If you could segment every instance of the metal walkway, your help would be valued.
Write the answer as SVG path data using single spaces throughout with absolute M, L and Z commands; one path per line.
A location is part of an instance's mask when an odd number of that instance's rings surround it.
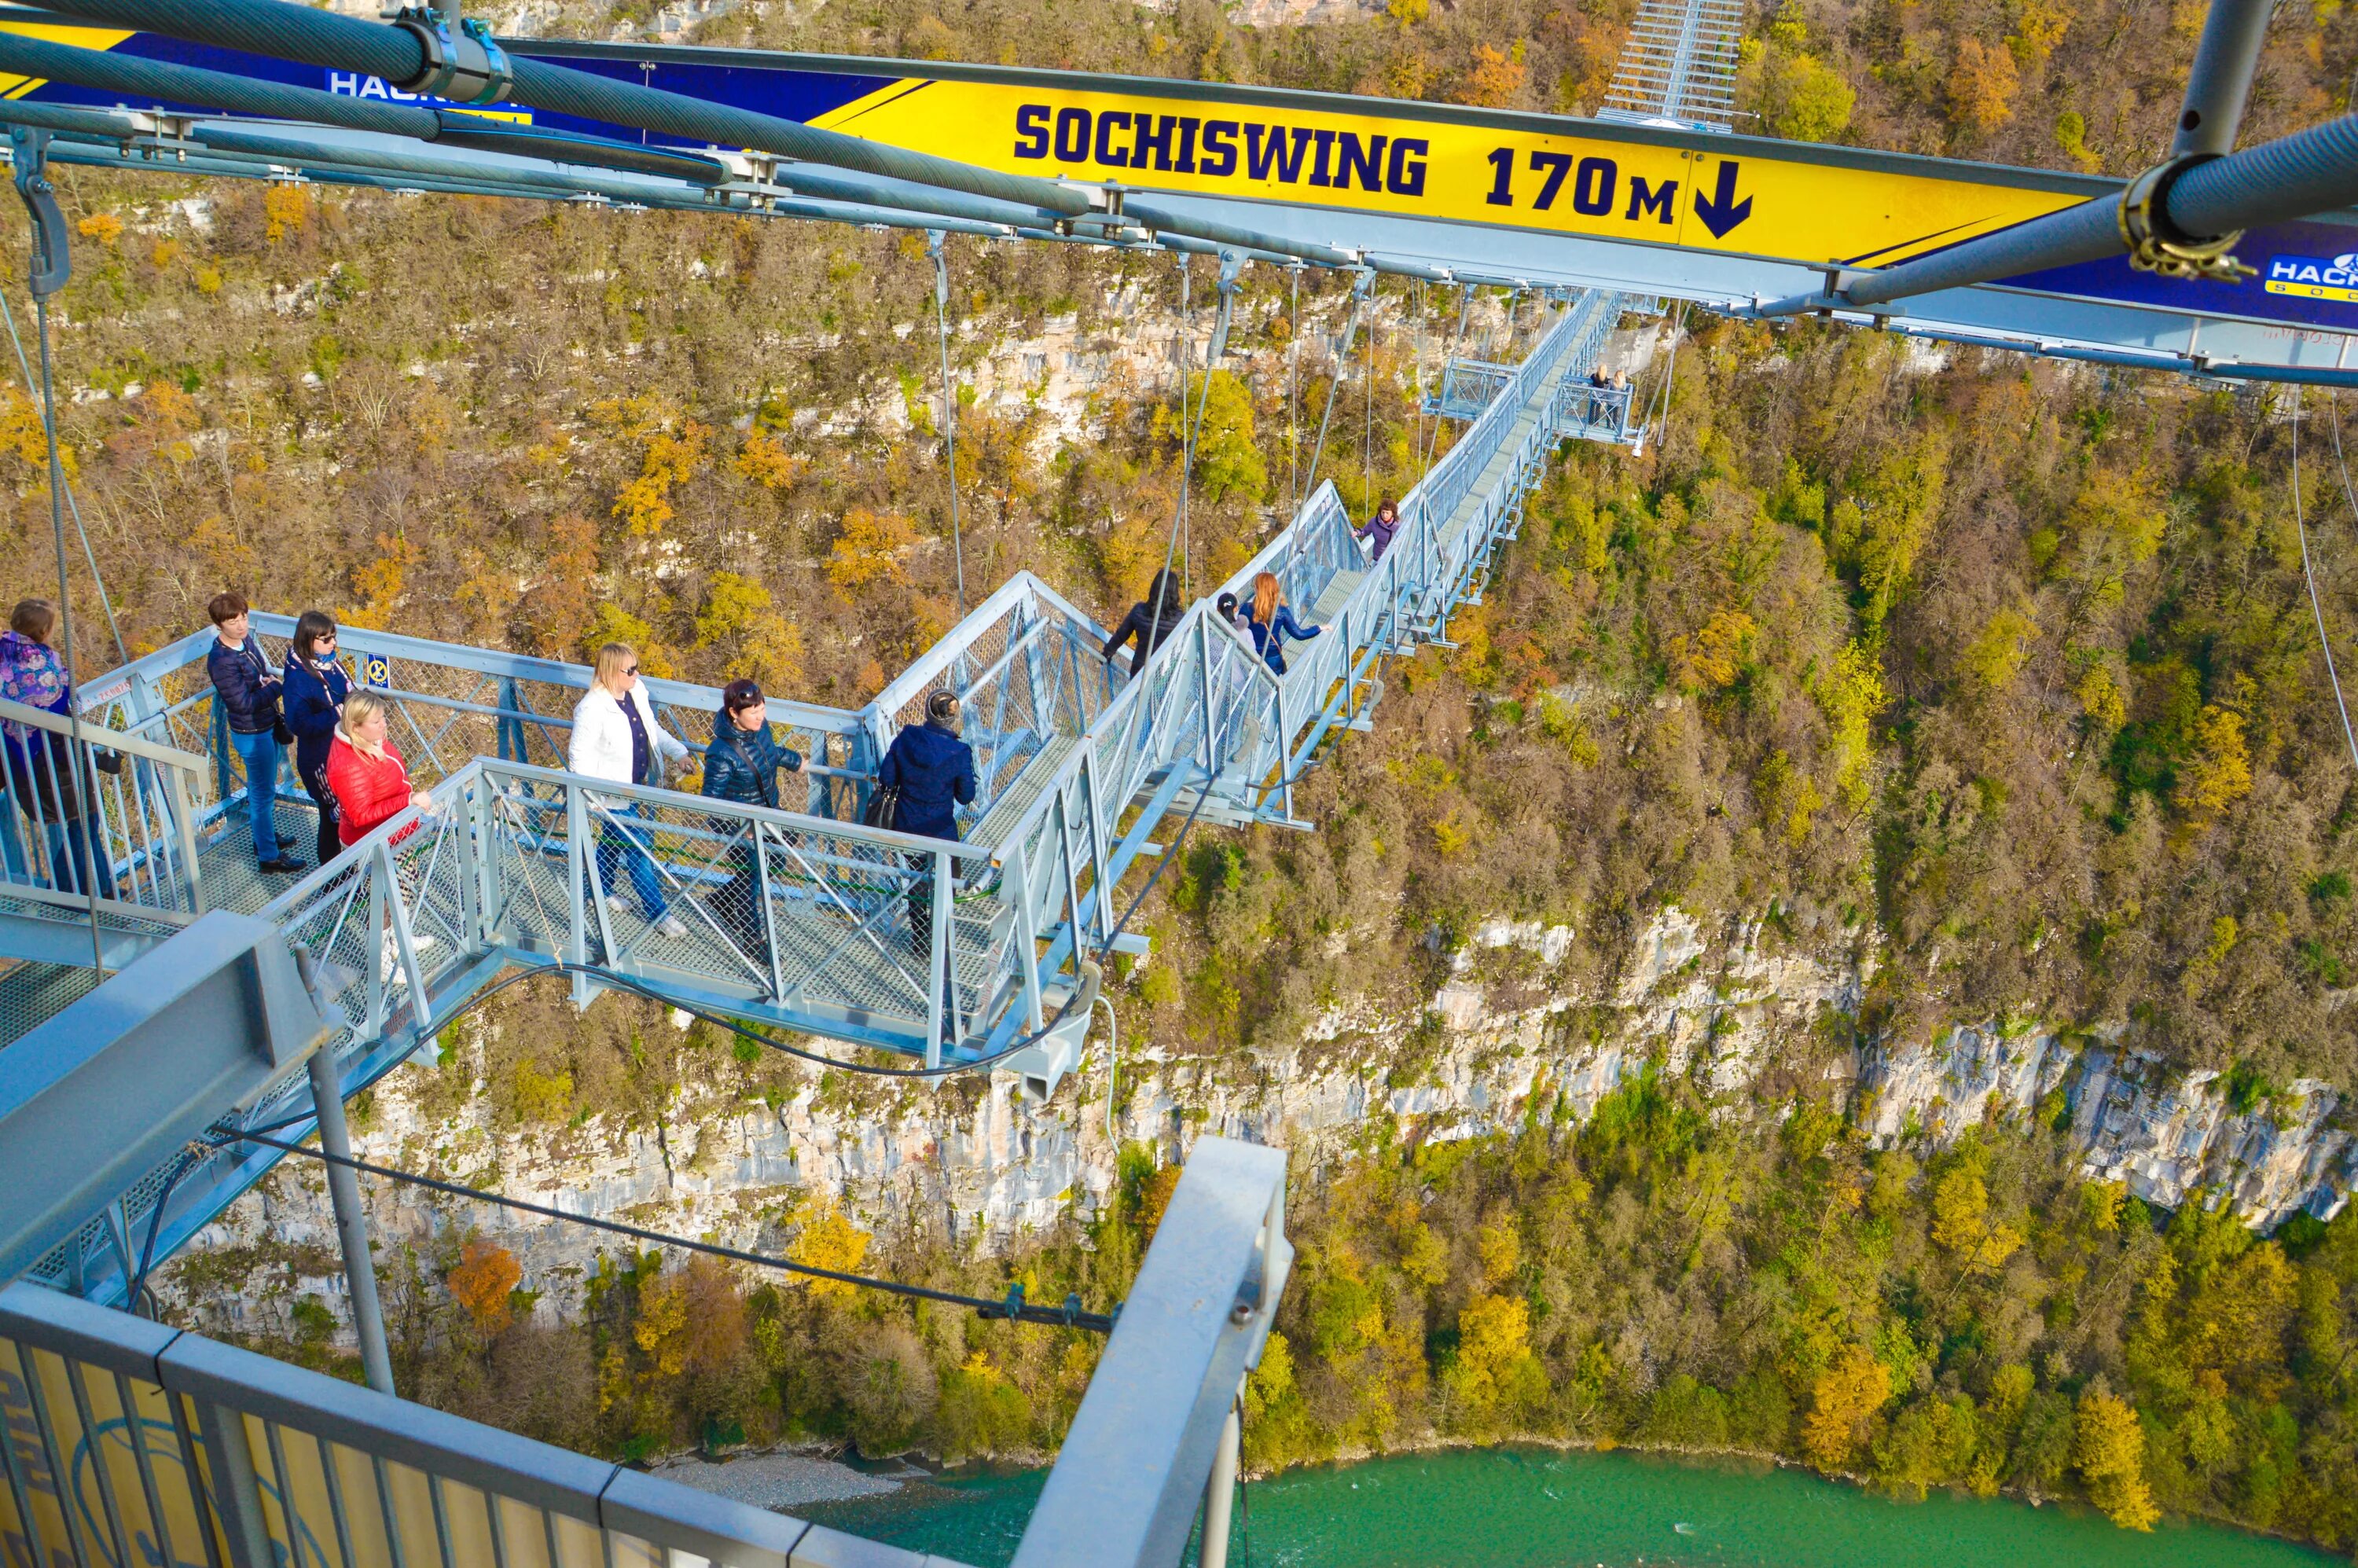
M 1482 574 L 1559 437 L 1590 431 L 1575 394 L 1620 311 L 1620 296 L 1588 292 L 1563 310 L 1519 366 L 1485 368 L 1491 399 L 1401 506 L 1403 525 L 1381 562 L 1369 562 L 1330 482 L 1225 586 L 1246 596 L 1254 574 L 1270 569 L 1326 633 L 1295 646 L 1282 679 L 1201 601 L 1135 679 L 1102 658 L 1103 629 L 1037 578 L 1019 573 L 859 712 L 773 702 L 773 717 L 816 765 L 800 812 L 738 806 L 666 789 L 596 786 L 561 771 L 570 711 L 590 679 L 586 668 L 353 628 L 341 636 L 358 678 L 390 702 L 397 741 L 436 800 L 289 885 L 254 871 L 240 770 L 204 673 L 205 631 L 88 685 L 81 722 L 139 761 L 97 791 L 117 875 L 100 916 L 110 970 L 162 943 L 209 908 L 258 914 L 282 929 L 341 1027 L 332 1048 L 348 1095 L 427 1044 L 459 1006 L 508 967 L 559 959 L 594 968 L 573 982 L 585 1004 L 607 976 L 770 1025 L 945 1064 L 995 1057 L 1044 1096 L 1077 1059 L 1087 1013 L 1057 1021 L 1092 955 L 1117 944 L 1121 885 L 1179 811 L 1227 824 L 1295 824 L 1293 784 L 1337 725 L 1366 725 L 1382 659 L 1443 635 L 1451 611 L 1479 597 Z M 157 1257 L 168 1257 L 276 1162 L 265 1149 L 153 1173 L 35 1272 L 95 1300 L 117 1301 L 160 1197 Z M 868 828 L 858 821 L 881 752 L 939 686 L 960 691 L 981 786 L 956 844 Z M 39 854 L 19 881 L 0 881 L 0 957 L 25 961 L 0 979 L 0 1033 L 11 1037 L 80 993 L 67 974 L 91 957 L 87 901 L 43 890 Z M 711 734 L 717 690 L 650 681 L 665 726 L 697 746 Z M 311 1091 L 297 1071 L 243 1112 L 250 1127 L 305 1118 Z M 317 820 L 289 777 L 279 781 L 279 832 L 308 847 Z M 654 919 L 632 898 L 626 860 L 651 860 L 665 900 Z M 292 621 L 254 617 L 275 656 Z

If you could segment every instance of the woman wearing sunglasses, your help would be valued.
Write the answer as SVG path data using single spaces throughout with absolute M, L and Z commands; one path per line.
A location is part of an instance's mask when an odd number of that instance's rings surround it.
M 295 736 L 295 762 L 297 777 L 318 810 L 317 865 L 326 866 L 341 850 L 337 798 L 328 783 L 327 771 L 340 718 L 353 684 L 338 657 L 338 627 L 330 616 L 322 611 L 308 610 L 297 619 L 283 676 L 283 720 Z
M 590 689 L 574 711 L 568 765 L 572 773 L 611 783 L 661 785 L 665 761 L 680 762 L 691 755 L 690 748 L 660 727 L 641 677 L 639 655 L 628 643 L 610 643 L 599 649 Z M 623 797 L 600 798 L 593 794 L 587 804 L 602 827 L 596 857 L 599 879 L 611 912 L 621 914 L 625 907 L 615 887 L 618 871 L 624 868 L 644 918 L 670 938 L 686 936 L 686 925 L 668 914 L 660 874 L 647 847 L 652 830 L 634 802 Z

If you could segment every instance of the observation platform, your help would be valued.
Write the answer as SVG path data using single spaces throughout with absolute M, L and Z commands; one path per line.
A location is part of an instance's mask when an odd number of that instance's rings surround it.
M 302 876 L 265 878 L 255 868 L 244 808 L 246 784 L 205 672 L 206 630 L 86 684 L 78 723 L 0 703 L 0 717 L 53 732 L 61 755 L 121 759 L 111 773 L 84 762 L 80 795 L 96 801 L 114 874 L 95 923 L 104 970 L 135 962 L 212 909 L 258 915 L 283 933 L 336 1030 L 330 1048 L 348 1095 L 423 1047 L 466 1000 L 510 967 L 564 962 L 582 1004 L 610 985 L 943 1067 L 990 1060 L 1044 1097 L 1078 1059 L 1093 955 L 1129 946 L 1120 891 L 1176 811 L 1222 823 L 1297 825 L 1293 788 L 1334 728 L 1367 725 L 1381 659 L 1443 637 L 1452 610 L 1479 598 L 1482 575 L 1558 440 L 1593 427 L 1565 413 L 1622 307 L 1619 295 L 1584 293 L 1555 317 L 1520 365 L 1483 369 L 1487 399 L 1401 507 L 1402 526 L 1381 562 L 1370 561 L 1330 482 L 1224 587 L 1241 595 L 1268 569 L 1325 634 L 1293 644 L 1282 678 L 1200 601 L 1137 678 L 1102 658 L 1103 628 L 1034 576 L 1012 578 L 859 711 L 773 700 L 772 721 L 813 764 L 795 810 L 762 810 L 695 796 L 692 768 L 661 787 L 594 786 L 563 770 L 571 711 L 590 679 L 586 667 L 350 627 L 341 640 L 356 681 L 389 704 L 395 742 L 435 800 Z M 91 989 L 93 924 L 65 851 L 27 823 L 23 855 L 0 869 L 1 1041 L 16 1037 Z M 118 1301 L 130 1273 L 128 1246 L 163 1206 L 157 1256 L 167 1257 L 276 1160 L 273 1150 L 216 1152 L 189 1170 L 155 1170 L 34 1273 L 98 1301 Z M 859 822 L 884 749 L 943 685 L 960 692 L 980 784 L 956 844 L 871 828 Z M 720 693 L 685 682 L 647 682 L 662 724 L 698 751 L 712 733 Z M 239 1113 L 239 1124 L 304 1126 L 311 1089 L 292 1072 Z M 278 780 L 277 827 L 308 857 L 317 819 L 290 773 Z M 624 860 L 635 852 L 653 861 L 665 901 L 653 918 L 633 897 Z M 257 611 L 254 623 L 272 658 L 283 658 L 292 619 Z

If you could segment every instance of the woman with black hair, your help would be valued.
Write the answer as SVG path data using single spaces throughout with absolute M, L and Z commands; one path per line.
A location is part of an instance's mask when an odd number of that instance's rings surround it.
M 1121 646 L 1134 638 L 1137 645 L 1131 654 L 1130 671 L 1132 676 L 1139 675 L 1152 654 L 1177 626 L 1183 613 L 1180 587 L 1172 571 L 1165 569 L 1157 573 L 1146 600 L 1132 606 L 1103 647 L 1104 657 L 1109 665 Z
M 338 627 L 330 615 L 316 609 L 302 612 L 290 641 L 282 687 L 284 720 L 296 736 L 295 759 L 298 779 L 318 811 L 317 865 L 325 866 L 341 851 L 336 798 L 328 783 L 327 768 L 342 708 L 353 686 L 338 657 Z

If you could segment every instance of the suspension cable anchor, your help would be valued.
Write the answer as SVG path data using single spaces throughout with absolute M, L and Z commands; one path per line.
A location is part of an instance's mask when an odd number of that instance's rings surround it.
M 2173 278 L 2211 280 L 2234 284 L 2257 273 L 2230 254 L 2244 233 L 2241 230 L 2212 237 L 2187 235 L 2169 218 L 2168 199 L 2171 187 L 2183 173 L 2221 155 L 2196 152 L 2154 165 L 2134 178 L 2123 192 L 2118 213 L 2119 228 L 2133 268 Z
M 398 10 L 389 20 L 413 36 L 419 44 L 423 63 L 416 76 L 395 84 L 404 91 L 461 104 L 491 104 L 506 102 L 513 86 L 513 67 L 484 21 L 474 17 L 461 19 L 455 34 L 442 11 L 413 5 Z
M 47 176 L 47 150 L 53 134 L 47 130 L 16 124 L 9 131 L 15 185 L 31 217 L 32 233 L 28 287 L 36 301 L 46 299 L 66 285 L 71 275 L 70 242 L 64 218 L 55 198 L 55 188 Z

